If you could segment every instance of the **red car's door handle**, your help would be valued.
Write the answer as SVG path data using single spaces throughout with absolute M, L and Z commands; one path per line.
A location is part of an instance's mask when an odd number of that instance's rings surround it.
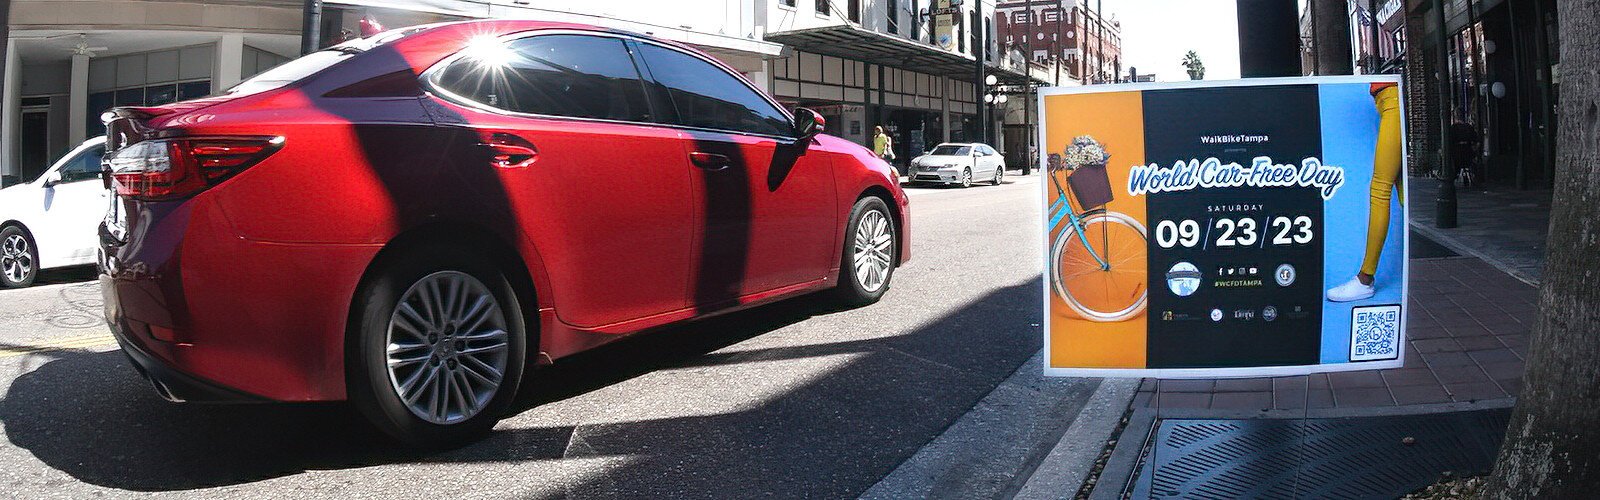
M 491 143 L 479 143 L 478 146 L 487 150 L 495 166 L 503 168 L 519 168 L 526 167 L 534 162 L 537 158 L 537 152 L 533 147 L 496 142 Z
M 709 170 L 716 171 L 725 169 L 732 165 L 732 161 L 728 156 L 720 154 L 701 152 L 691 152 L 690 157 L 691 161 L 698 167 Z

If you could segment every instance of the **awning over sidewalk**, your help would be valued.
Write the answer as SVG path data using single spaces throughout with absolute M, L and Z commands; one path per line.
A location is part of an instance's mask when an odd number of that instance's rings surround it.
M 947 51 L 911 40 L 850 25 L 830 26 L 769 33 L 765 37 L 767 41 L 780 43 L 803 51 L 831 56 L 970 81 L 974 79 L 976 58 L 967 55 Z

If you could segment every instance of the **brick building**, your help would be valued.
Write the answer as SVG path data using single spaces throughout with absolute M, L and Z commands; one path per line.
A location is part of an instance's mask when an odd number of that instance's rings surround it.
M 1042 65 L 1059 60 L 1061 73 L 1053 78 L 1055 84 L 1079 84 L 1112 83 L 1125 79 L 1120 54 L 1121 38 L 1120 21 L 1101 15 L 1100 0 L 1009 0 L 996 3 L 996 22 L 999 42 L 1006 51 L 1014 50 L 1031 53 L 1031 58 Z

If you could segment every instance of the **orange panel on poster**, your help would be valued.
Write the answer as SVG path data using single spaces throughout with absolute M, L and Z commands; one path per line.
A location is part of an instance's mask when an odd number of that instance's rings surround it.
M 1087 135 L 1098 141 L 1109 155 L 1106 171 L 1113 193 L 1120 193 L 1104 208 L 1111 212 L 1120 212 L 1146 225 L 1146 211 L 1143 197 L 1128 197 L 1126 187 L 1129 167 L 1144 163 L 1144 125 L 1141 93 L 1136 91 L 1045 96 L 1043 108 L 1046 122 L 1044 142 L 1046 154 L 1063 154 L 1074 138 Z M 1051 316 L 1050 366 L 1094 368 L 1146 368 L 1146 333 L 1147 311 L 1115 322 L 1092 322 L 1073 312 L 1059 294 L 1052 291 L 1048 293 Z M 1059 196 L 1052 183 L 1058 180 L 1064 190 L 1069 185 L 1065 173 L 1057 173 L 1058 177 L 1046 188 L 1047 206 Z M 1046 251 L 1051 252 L 1052 245 L 1068 222 L 1064 219 L 1056 228 L 1052 228 Z M 1074 204 L 1074 213 L 1082 213 L 1085 208 Z M 1047 273 L 1056 272 L 1055 265 L 1050 265 Z

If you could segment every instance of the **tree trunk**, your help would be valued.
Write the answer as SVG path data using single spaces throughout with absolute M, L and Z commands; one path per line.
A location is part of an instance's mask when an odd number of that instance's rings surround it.
M 1558 146 L 1547 255 L 1539 295 L 1539 316 L 1534 326 L 1522 389 L 1485 496 L 1489 498 L 1593 498 L 1600 490 L 1600 258 L 1600 174 L 1600 0 L 1563 0 L 1557 3 L 1561 45 L 1562 85 Z

